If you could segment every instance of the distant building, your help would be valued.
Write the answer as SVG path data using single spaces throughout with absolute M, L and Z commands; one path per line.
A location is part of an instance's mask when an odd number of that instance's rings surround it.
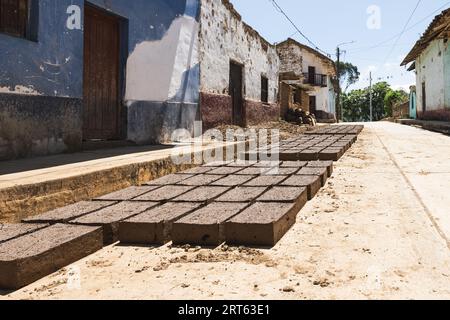
M 417 117 L 421 119 L 438 120 L 445 120 L 450 121 L 450 48 L 449 44 L 450 28 L 450 9 L 447 9 L 435 18 L 418 42 L 400 65 L 405 66 L 412 63 L 408 70 L 412 71 L 415 70 L 416 75 Z
M 279 59 L 275 48 L 244 22 L 228 0 L 9 0 L 0 2 L 0 160 L 76 151 L 81 149 L 83 141 L 126 140 L 139 144 L 167 142 L 175 129 L 183 128 L 193 132 L 194 122 L 202 120 L 206 129 L 221 124 L 246 125 L 279 118 L 279 108 L 277 103 Z
M 277 50 L 280 57 L 280 94 L 281 116 L 285 116 L 289 108 L 298 107 L 315 115 L 319 121 L 331 122 L 336 121 L 337 72 L 335 64 L 330 58 L 315 50 L 292 39 L 289 39 L 277 45 Z
M 276 49 L 253 29 L 242 21 L 241 17 L 228 0 L 206 0 L 201 2 L 200 29 L 200 58 L 200 105 L 203 125 L 206 129 L 223 124 L 232 124 L 242 126 L 255 124 L 265 121 L 277 121 L 280 115 L 278 101 L 278 73 L 280 64 Z

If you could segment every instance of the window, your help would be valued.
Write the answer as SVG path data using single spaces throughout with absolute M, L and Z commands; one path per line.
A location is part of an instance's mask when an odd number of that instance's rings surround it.
M 265 103 L 268 103 L 268 92 L 269 94 L 268 87 L 268 78 L 264 76 L 262 76 L 261 79 L 261 101 Z
M 38 4 L 38 0 L 0 0 L 0 32 L 13 36 L 27 39 L 35 41 L 37 40 L 37 33 L 38 15 L 39 9 Z

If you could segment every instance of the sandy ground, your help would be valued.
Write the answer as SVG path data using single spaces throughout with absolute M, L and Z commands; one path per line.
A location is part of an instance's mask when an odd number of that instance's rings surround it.
M 450 298 L 450 160 L 450 137 L 413 128 L 389 123 L 368 124 L 357 143 L 336 166 L 334 176 L 316 198 L 301 211 L 296 225 L 274 249 L 262 250 L 223 247 L 212 249 L 159 247 L 161 248 L 111 246 L 22 290 L 2 297 L 6 299 L 107 299 L 393 299 Z

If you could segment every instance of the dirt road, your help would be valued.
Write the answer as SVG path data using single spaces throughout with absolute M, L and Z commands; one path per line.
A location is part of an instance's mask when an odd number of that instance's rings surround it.
M 334 176 L 316 198 L 301 211 L 296 225 L 274 249 L 258 250 L 221 247 L 214 250 L 163 247 L 157 248 L 112 246 L 24 289 L 2 297 L 20 299 L 193 299 L 386 299 L 450 298 L 450 137 L 413 128 L 389 123 L 368 124 L 357 143 L 336 166 Z

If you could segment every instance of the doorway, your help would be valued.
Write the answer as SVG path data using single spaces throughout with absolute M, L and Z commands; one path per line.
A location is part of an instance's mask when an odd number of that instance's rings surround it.
M 309 99 L 309 109 L 310 113 L 316 116 L 317 108 L 316 96 L 310 96 Z
M 230 65 L 230 86 L 229 90 L 232 101 L 232 112 L 233 124 L 239 126 L 243 126 L 243 67 L 237 63 L 231 62 Z
M 121 138 L 121 132 L 120 128 L 121 118 L 120 77 L 120 57 L 121 47 L 120 24 L 120 18 L 107 12 L 86 3 L 85 8 L 84 37 L 84 77 L 83 94 L 84 103 L 83 118 L 83 140 L 117 140 Z
M 427 108 L 427 104 L 426 89 L 426 84 L 424 81 L 422 84 L 422 111 L 425 112 L 426 112 Z

